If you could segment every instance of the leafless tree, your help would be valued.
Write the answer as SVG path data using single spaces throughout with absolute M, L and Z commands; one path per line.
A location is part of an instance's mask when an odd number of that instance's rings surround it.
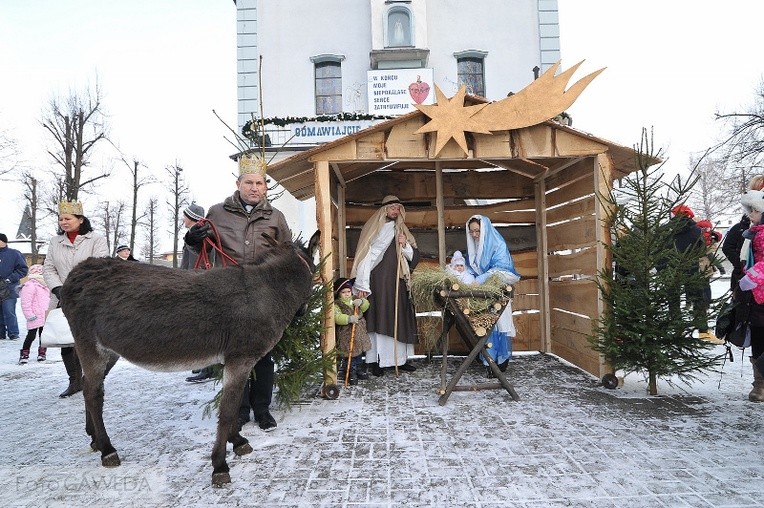
M 60 167 L 63 176 L 64 198 L 68 200 L 77 200 L 81 189 L 100 179 L 110 176 L 105 172 L 84 179 L 83 172 L 87 166 L 97 144 L 107 138 L 107 127 L 102 107 L 102 94 L 97 83 L 94 90 L 88 88 L 83 94 L 71 90 L 67 98 L 53 98 L 43 112 L 41 124 L 53 139 L 53 145 L 47 152 Z
M 20 154 L 16 140 L 14 139 L 6 128 L 0 128 L 0 177 L 13 173 L 17 168 L 19 164 Z
M 128 168 L 132 177 L 132 218 L 130 228 L 130 234 L 129 247 L 134 252 L 137 227 L 145 216 L 145 212 L 139 215 L 138 212 L 138 196 L 140 188 L 155 181 L 153 177 L 139 177 L 139 170 L 143 165 L 135 158 L 129 163 L 124 156 L 120 158 Z
M 716 119 L 724 124 L 728 129 L 723 139 L 713 148 L 721 154 L 717 157 L 727 165 L 727 176 L 735 180 L 739 184 L 743 184 L 738 187 L 740 191 L 744 190 L 751 177 L 761 173 L 764 168 L 764 80 L 758 86 L 753 102 L 747 109 L 740 112 L 724 113 L 716 112 Z
M 31 170 L 22 170 L 20 179 L 24 189 L 23 197 L 25 202 L 25 209 L 24 214 L 19 232 L 28 237 L 31 245 L 31 260 L 33 264 L 38 262 L 39 249 L 40 245 L 38 242 L 38 220 L 39 200 L 38 181 L 33 175 Z M 27 231 L 21 232 L 22 227 L 29 230 Z
M 156 256 L 156 252 L 158 239 L 158 198 L 154 197 L 150 198 L 144 214 L 146 222 L 145 238 L 146 242 L 142 248 L 141 252 L 145 259 L 147 259 L 149 264 L 154 264 L 154 260 Z
M 124 229 L 124 217 L 126 205 L 122 200 L 112 204 L 109 200 L 101 202 L 98 216 L 105 236 L 107 240 L 107 246 L 110 253 L 114 256 L 116 247 L 123 241 L 126 235 Z
M 170 212 L 173 228 L 170 232 L 173 237 L 173 267 L 177 268 L 178 264 L 177 254 L 179 243 L 179 234 L 183 226 L 181 219 L 181 214 L 184 208 L 188 203 L 188 199 L 189 189 L 182 176 L 183 169 L 177 163 L 165 169 L 170 177 L 168 188 L 171 198 L 167 202 Z
M 745 187 L 745 182 L 741 183 L 738 179 L 731 176 L 723 159 L 712 157 L 707 154 L 698 159 L 690 159 L 690 165 L 694 168 L 693 172 L 698 176 L 697 182 L 690 192 L 689 204 L 696 213 L 696 220 L 707 219 L 716 224 L 723 214 L 738 202 L 740 194 Z

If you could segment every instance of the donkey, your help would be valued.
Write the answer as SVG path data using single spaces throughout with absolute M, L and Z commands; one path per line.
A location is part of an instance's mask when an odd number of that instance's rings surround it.
M 83 389 L 86 413 L 86 429 L 94 451 L 100 451 L 102 466 L 117 467 L 122 462 L 107 433 L 103 421 L 104 379 L 120 356 L 143 368 L 159 371 L 186 371 L 218 363 L 223 363 L 223 386 L 216 437 L 211 456 L 213 468 L 212 485 L 218 487 L 231 482 L 228 465 L 225 459 L 227 442 L 231 442 L 236 456 L 254 451 L 246 438 L 241 436 L 237 413 L 246 379 L 256 362 L 274 347 L 295 315 L 306 310 L 313 286 L 314 256 L 318 246 L 319 231 L 311 239 L 307 248 L 298 242 L 285 242 L 281 244 L 264 234 L 271 244 L 252 265 L 197 271 L 175 269 L 108 258 L 89 258 L 75 267 L 66 279 L 61 292 L 62 309 L 70 325 L 83 372 Z

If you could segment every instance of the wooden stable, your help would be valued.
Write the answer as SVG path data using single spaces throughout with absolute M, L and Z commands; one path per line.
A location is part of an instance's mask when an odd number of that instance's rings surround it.
M 602 242 L 610 241 L 608 230 L 601 219 L 605 214 L 598 193 L 606 196 L 614 181 L 638 169 L 635 151 L 550 120 L 526 127 L 483 134 L 466 133 L 466 153 L 454 138 L 435 149 L 435 133 L 417 133 L 430 119 L 418 110 L 298 154 L 269 166 L 269 175 L 299 200 L 315 197 L 318 228 L 322 231 L 321 256 L 327 259 L 322 276 L 326 281 L 348 274 L 360 228 L 377 209 L 384 195 L 397 195 L 406 207 L 406 222 L 416 238 L 425 261 L 443 266 L 455 249 L 466 250 L 465 223 L 472 214 L 485 214 L 504 234 L 523 279 L 514 287 L 515 351 L 529 350 L 553 353 L 599 377 L 612 371 L 586 341 L 595 321 L 604 309 L 595 281 L 598 271 L 611 263 Z M 335 343 L 332 312 L 327 311 L 323 350 L 331 350 Z M 336 374 L 327 372 L 326 385 L 336 383 Z M 467 96 L 464 105 L 484 103 L 479 99 Z M 489 200 L 490 204 L 476 205 L 474 200 Z

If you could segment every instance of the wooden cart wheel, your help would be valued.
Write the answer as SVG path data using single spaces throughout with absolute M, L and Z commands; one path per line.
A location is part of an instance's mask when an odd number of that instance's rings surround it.
M 614 374 L 610 373 L 604 375 L 602 379 L 602 384 L 605 388 L 610 389 L 616 389 L 619 385 L 619 378 Z
M 325 385 L 324 392 L 324 397 L 330 400 L 335 400 L 339 397 L 340 389 L 338 385 L 335 384 Z

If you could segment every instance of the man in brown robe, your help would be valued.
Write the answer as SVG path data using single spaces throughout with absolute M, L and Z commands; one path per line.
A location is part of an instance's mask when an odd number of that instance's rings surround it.
M 382 202 L 382 206 L 367 222 L 362 229 L 350 276 L 355 278 L 354 292 L 361 298 L 368 298 L 371 305 L 365 316 L 372 347 L 366 356 L 366 363 L 371 364 L 373 375 L 382 376 L 384 367 L 394 367 L 406 371 L 415 371 L 415 367 L 406 361 L 414 354 L 414 347 L 418 341 L 415 310 L 409 292 L 410 274 L 419 262 L 419 252 L 414 238 L 405 224 L 405 210 L 396 196 L 386 196 Z M 397 310 L 397 330 L 396 325 L 396 306 Z

